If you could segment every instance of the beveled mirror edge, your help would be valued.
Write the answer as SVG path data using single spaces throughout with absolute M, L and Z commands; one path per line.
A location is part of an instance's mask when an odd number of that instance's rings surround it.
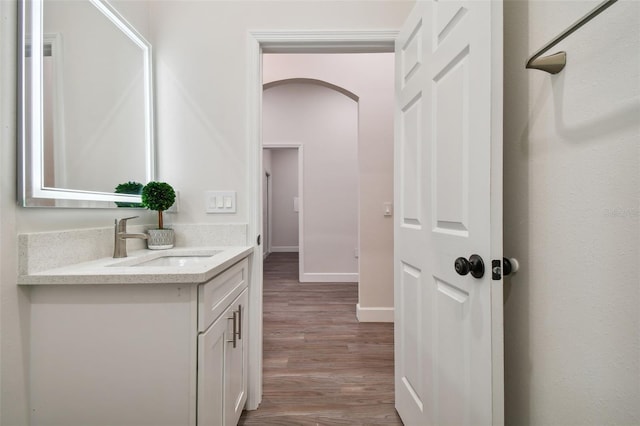
M 18 0 L 18 26 L 17 113 L 17 203 L 23 207 L 74 208 L 120 208 L 115 202 L 132 203 L 140 203 L 141 199 L 139 195 L 122 194 L 44 187 L 41 183 L 41 170 L 34 172 L 38 178 L 34 179 L 33 163 L 41 165 L 42 113 L 38 110 L 35 118 L 36 124 L 31 125 L 31 135 L 37 134 L 38 144 L 32 144 L 33 140 L 28 140 L 27 131 L 29 120 L 25 98 L 26 94 L 27 72 L 25 61 L 27 45 L 27 18 L 38 24 L 33 33 L 35 38 L 42 39 L 42 14 L 43 0 Z M 152 45 L 106 0 L 88 0 L 97 8 L 142 49 L 144 61 L 145 93 L 145 123 L 146 181 L 151 181 L 155 179 L 154 100 L 153 96 Z M 42 73 L 41 46 L 33 46 L 33 59 L 31 73 L 32 90 L 30 95 L 41 106 L 42 88 L 41 77 Z M 27 13 L 27 4 L 32 5 L 30 17 Z M 34 153 L 29 151 L 30 145 L 37 145 Z

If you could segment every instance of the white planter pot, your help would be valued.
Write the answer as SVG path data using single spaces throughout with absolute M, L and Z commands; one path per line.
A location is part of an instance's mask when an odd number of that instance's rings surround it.
M 148 248 L 154 250 L 164 249 L 168 249 L 173 248 L 174 244 L 174 231 L 171 229 L 148 229 L 147 232 L 149 236 L 148 241 Z

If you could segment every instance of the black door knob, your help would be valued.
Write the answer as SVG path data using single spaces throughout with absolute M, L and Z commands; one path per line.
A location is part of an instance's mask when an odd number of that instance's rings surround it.
M 458 274 L 463 276 L 469 273 L 476 278 L 481 278 L 484 274 L 484 263 L 482 259 L 479 255 L 474 254 L 470 256 L 469 260 L 463 257 L 460 257 L 455 260 L 454 265 L 455 269 Z
M 505 257 L 503 259 L 503 269 L 502 271 L 504 276 L 507 276 L 511 274 L 513 270 L 511 260 Z
M 468 274 L 470 270 L 470 266 L 469 262 L 466 258 L 462 257 L 458 257 L 455 261 L 454 265 L 455 269 L 458 274 L 463 276 Z

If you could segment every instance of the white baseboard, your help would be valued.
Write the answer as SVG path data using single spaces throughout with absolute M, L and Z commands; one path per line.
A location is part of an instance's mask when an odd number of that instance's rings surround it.
M 364 308 L 358 303 L 356 307 L 357 318 L 359 322 L 394 322 L 394 307 L 368 307 Z
M 300 282 L 312 282 L 319 283 L 317 282 L 338 283 L 351 283 L 359 281 L 359 273 L 304 273 L 301 278 Z
M 299 247 L 297 246 L 272 246 L 270 252 L 299 252 Z

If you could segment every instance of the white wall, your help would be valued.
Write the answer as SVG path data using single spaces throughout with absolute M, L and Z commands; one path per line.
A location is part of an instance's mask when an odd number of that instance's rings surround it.
M 600 2 L 560 2 L 507 0 L 505 7 L 505 55 L 504 180 L 505 254 L 519 258 L 523 269 L 507 281 L 505 310 L 506 424 L 521 425 L 640 425 L 640 275 L 639 271 L 640 199 L 640 2 L 619 1 L 551 51 L 567 50 L 568 62 L 565 70 L 555 76 L 523 68 L 528 56 Z
M 28 289 L 17 286 L 17 233 L 112 226 L 114 218 L 124 216 L 119 211 L 112 209 L 75 209 L 21 208 L 16 205 L 16 130 L 17 52 L 16 27 L 17 1 L 3 0 L 0 4 L 0 349 L 0 424 L 10 426 L 28 425 L 28 374 L 29 338 L 28 334 L 30 310 Z M 113 2 L 121 13 L 148 38 L 148 2 L 122 0 Z M 141 218 L 135 223 L 153 223 L 155 217 L 152 212 L 137 210 Z
M 272 251 L 289 252 L 298 252 L 299 237 L 298 212 L 294 210 L 294 198 L 298 197 L 298 150 L 287 148 L 267 150 L 271 152 L 272 164 L 272 223 L 271 246 Z
M 393 201 L 393 130 L 394 62 L 392 53 L 376 53 L 372 54 L 275 54 L 263 55 L 263 75 L 265 83 L 292 78 L 307 78 L 318 79 L 341 87 L 358 96 L 358 163 L 359 183 L 358 210 L 360 231 L 359 236 L 359 291 L 358 316 L 361 321 L 393 321 L 393 226 L 392 217 L 384 217 L 383 203 Z
M 358 228 L 357 200 L 358 190 L 358 160 L 357 153 L 358 105 L 354 100 L 337 91 L 318 84 L 290 83 L 271 87 L 263 92 L 263 146 L 287 143 L 299 143 L 304 147 L 302 179 L 303 183 L 303 217 L 302 224 L 304 236 L 301 261 L 303 273 L 300 281 L 357 281 L 358 265 L 353 252 L 357 246 Z M 274 200 L 274 211 L 276 204 L 276 188 L 279 184 L 276 169 L 277 155 L 272 153 Z M 276 245 L 277 233 L 274 222 L 272 245 Z
M 229 222 L 229 217 L 206 215 L 203 204 L 203 191 L 213 189 L 236 189 L 238 193 L 238 213 L 231 219 L 241 222 L 247 222 L 251 214 L 247 203 L 253 202 L 247 192 L 249 186 L 247 164 L 248 160 L 247 85 L 247 32 L 251 30 L 316 29 L 350 30 L 397 29 L 406 16 L 412 3 L 398 0 L 333 2 L 321 1 L 203 1 L 168 0 L 153 2 L 151 18 L 154 30 L 153 40 L 155 49 L 158 123 L 159 168 L 168 174 L 164 177 L 181 189 L 181 222 Z

